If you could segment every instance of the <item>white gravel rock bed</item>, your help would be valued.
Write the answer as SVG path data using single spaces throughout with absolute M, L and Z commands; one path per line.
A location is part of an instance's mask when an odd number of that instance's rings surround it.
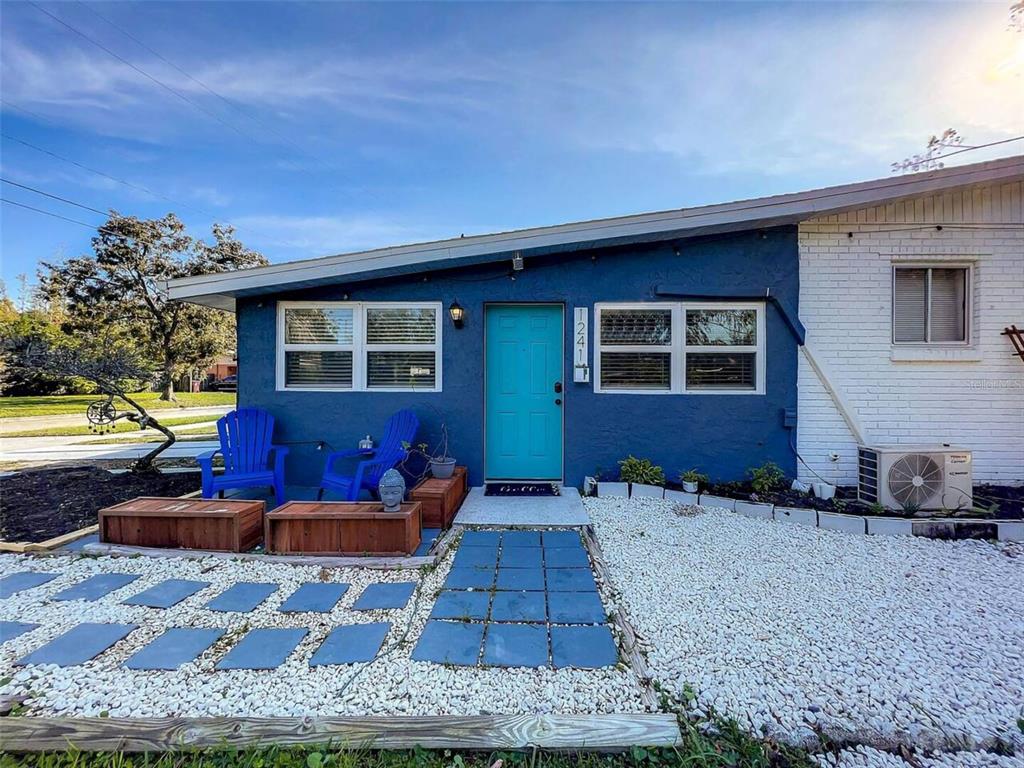
M 1024 737 L 1016 723 L 1024 714 L 1024 562 L 1014 548 L 975 541 L 942 541 L 905 537 L 869 537 L 744 517 L 711 507 L 694 516 L 679 516 L 673 503 L 649 499 L 585 499 L 610 570 L 610 578 L 640 639 L 655 678 L 680 693 L 688 683 L 696 690 L 698 712 L 711 708 L 733 717 L 751 731 L 796 744 L 814 745 L 816 728 L 834 739 L 889 749 L 905 743 L 923 749 L 989 749 L 999 740 L 1024 751 Z
M 918 768 L 1024 768 L 1024 758 L 1016 756 L 1004 756 L 987 752 L 951 752 L 933 755 L 921 754 L 914 755 Z M 842 750 L 838 755 L 817 756 L 814 760 L 823 768 L 910 768 L 909 764 L 901 757 L 894 754 L 863 746 Z
M 644 712 L 640 685 L 633 671 L 623 665 L 603 670 L 465 668 L 413 661 L 409 658 L 455 555 L 451 551 L 432 573 L 415 570 L 323 569 L 316 567 L 217 559 L 93 558 L 74 556 L 40 558 L 0 554 L 0 576 L 24 570 L 59 572 L 62 576 L 44 585 L 0 600 L 0 615 L 6 620 L 38 623 L 42 626 L 0 646 L 0 696 L 27 696 L 27 716 L 99 716 L 102 712 L 112 717 L 212 716 L 441 715 Z M 92 661 L 71 668 L 46 665 L 13 667 L 14 661 L 81 622 L 137 623 L 140 628 Z M 227 628 L 226 635 L 198 658 L 174 671 L 133 671 L 120 666 L 128 657 L 172 626 Z M 276 670 L 214 670 L 216 664 L 247 630 L 263 627 L 307 627 L 311 632 Z M 338 625 L 388 620 L 393 625 L 377 658 L 368 664 L 310 667 L 308 660 L 329 632 Z M 301 583 L 320 580 L 349 583 L 350 588 L 330 613 L 280 613 L 278 607 Z M 169 578 L 207 580 L 211 585 L 168 610 L 119 604 L 121 600 Z M 245 614 L 211 612 L 201 607 L 213 597 L 239 581 L 278 583 L 279 589 L 254 611 Z M 354 611 L 350 607 L 369 583 L 419 581 L 419 591 L 402 610 Z M 49 596 L 96 573 L 139 573 L 140 579 L 95 601 L 45 602 Z

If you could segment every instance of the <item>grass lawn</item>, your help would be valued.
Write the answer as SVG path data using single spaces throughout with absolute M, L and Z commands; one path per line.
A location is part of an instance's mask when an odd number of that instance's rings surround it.
M 52 396 L 0 397 L 0 418 L 58 415 L 84 413 L 89 404 L 97 400 L 102 399 L 102 395 L 64 395 Z M 191 407 L 227 405 L 233 405 L 236 401 L 236 393 L 224 392 L 177 393 L 177 402 L 160 401 L 158 392 L 144 392 L 131 395 L 145 408 L 156 410 Z
M 70 436 L 94 434 L 87 424 L 75 426 L 51 427 L 40 429 L 23 430 L 12 432 L 5 432 L 3 436 L 8 438 L 17 437 Z M 163 418 L 158 417 L 163 425 L 171 427 L 215 421 L 217 417 L 210 415 L 190 415 L 188 416 L 171 416 Z M 137 423 L 122 420 L 117 422 L 110 431 L 117 433 L 138 433 L 140 429 Z M 146 430 L 146 436 L 153 435 L 153 439 L 157 439 L 158 433 L 153 430 Z M 183 431 L 182 436 L 190 433 Z

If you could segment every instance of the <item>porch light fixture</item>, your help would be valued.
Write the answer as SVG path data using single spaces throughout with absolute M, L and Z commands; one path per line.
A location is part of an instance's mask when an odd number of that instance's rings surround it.
M 464 323 L 465 310 L 456 300 L 451 303 L 448 309 L 452 321 L 455 328 L 462 328 Z

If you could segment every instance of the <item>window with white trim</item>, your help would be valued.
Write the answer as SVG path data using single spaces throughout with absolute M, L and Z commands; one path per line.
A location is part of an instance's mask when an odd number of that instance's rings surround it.
M 278 311 L 277 389 L 363 391 L 441 391 L 441 358 L 442 312 L 440 303 L 281 302 Z
M 762 394 L 764 390 L 764 303 L 700 303 L 680 302 L 676 303 L 600 303 L 595 306 L 595 391 L 602 393 L 666 393 Z
M 963 344 L 968 341 L 970 273 L 969 267 L 938 265 L 893 266 L 893 299 L 892 340 L 894 344 Z

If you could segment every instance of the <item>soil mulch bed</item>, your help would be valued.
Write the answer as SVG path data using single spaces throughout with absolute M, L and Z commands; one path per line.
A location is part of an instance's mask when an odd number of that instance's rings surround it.
M 756 494 L 748 481 L 712 484 L 700 492 L 745 501 L 765 502 L 785 507 L 810 508 L 821 511 L 867 516 L 902 517 L 910 519 L 943 517 L 941 511 L 925 510 L 909 513 L 899 510 L 887 510 L 879 512 L 857 501 L 857 488 L 852 486 L 841 486 L 837 488 L 835 499 L 823 500 L 812 495 L 786 490 Z M 948 517 L 954 519 L 1024 520 L 1024 486 L 974 485 L 974 508 L 948 512 Z M 665 486 L 682 491 L 682 485 L 668 481 Z
M 69 467 L 65 468 L 27 471 L 0 478 L 0 540 L 11 542 L 40 542 L 97 523 L 98 510 L 140 496 L 161 496 L 176 497 L 200 489 L 200 472 L 164 474 L 156 473 L 135 474 L 130 472 L 114 474 L 96 467 Z

